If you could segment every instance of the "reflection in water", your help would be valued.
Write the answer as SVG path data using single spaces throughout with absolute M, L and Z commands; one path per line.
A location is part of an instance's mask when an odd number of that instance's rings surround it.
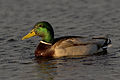
M 35 59 L 35 60 L 38 64 L 37 68 L 39 72 L 38 76 L 43 79 L 46 80 L 54 80 L 54 78 L 56 75 L 56 67 L 57 69 L 56 63 L 55 63 L 51 61 L 52 59 L 38 58 Z M 43 76 L 43 74 L 44 74 L 44 75 Z
M 108 60 L 102 61 L 104 57 L 102 57 L 103 56 L 107 56 L 105 55 L 101 55 L 101 57 L 102 58 L 97 59 L 97 56 L 95 55 L 91 56 L 80 56 L 68 57 L 64 57 L 56 59 L 50 58 L 49 59 L 43 58 L 36 58 L 35 60 L 38 64 L 36 68 L 38 72 L 38 74 L 36 75 L 40 76 L 38 77 L 44 80 L 52 80 L 61 79 L 69 76 L 73 76 L 74 74 L 74 77 L 77 73 L 77 75 L 81 74 L 79 75 L 84 76 L 85 73 L 86 75 L 86 68 L 90 68 L 88 67 L 92 68 L 90 66 L 98 65 L 100 66 L 95 66 L 99 69 L 101 64 L 104 65 L 108 64 Z M 99 61 L 100 59 L 100 63 Z M 95 70 L 94 68 L 93 70 Z

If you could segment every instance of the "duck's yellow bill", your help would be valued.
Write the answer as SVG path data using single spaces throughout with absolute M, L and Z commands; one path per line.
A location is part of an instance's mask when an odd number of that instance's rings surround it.
M 27 39 L 33 36 L 37 36 L 36 35 L 34 31 L 34 30 L 35 29 L 31 30 L 31 32 L 27 34 L 27 35 L 22 38 L 22 40 Z

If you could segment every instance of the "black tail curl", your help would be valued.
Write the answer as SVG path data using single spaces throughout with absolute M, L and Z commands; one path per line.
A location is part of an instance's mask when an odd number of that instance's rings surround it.
M 111 41 L 108 37 L 102 47 L 104 50 L 108 48 L 106 47 L 110 47 L 108 46 L 113 43 Z

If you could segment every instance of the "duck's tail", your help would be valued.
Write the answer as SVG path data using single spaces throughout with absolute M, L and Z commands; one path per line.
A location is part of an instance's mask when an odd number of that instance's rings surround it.
M 107 48 L 112 46 L 112 43 L 110 39 L 108 38 L 106 38 L 105 42 L 102 47 L 104 50 L 107 49 Z
M 94 37 L 92 38 L 98 40 L 97 43 L 98 43 L 98 47 L 103 49 L 104 50 L 108 49 L 106 48 L 113 46 L 110 44 L 112 44 L 110 39 L 106 37 Z

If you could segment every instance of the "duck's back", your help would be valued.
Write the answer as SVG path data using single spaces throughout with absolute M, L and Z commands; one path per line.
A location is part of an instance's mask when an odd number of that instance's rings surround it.
M 57 57 L 65 56 L 76 55 L 90 55 L 96 53 L 102 48 L 103 48 L 109 44 L 110 44 L 110 41 L 105 37 L 92 37 L 94 38 L 88 37 L 83 37 L 75 36 L 71 36 L 69 37 L 64 37 L 56 39 L 56 43 L 54 43 L 53 47 L 52 45 L 52 50 L 53 48 L 55 53 L 54 56 Z

